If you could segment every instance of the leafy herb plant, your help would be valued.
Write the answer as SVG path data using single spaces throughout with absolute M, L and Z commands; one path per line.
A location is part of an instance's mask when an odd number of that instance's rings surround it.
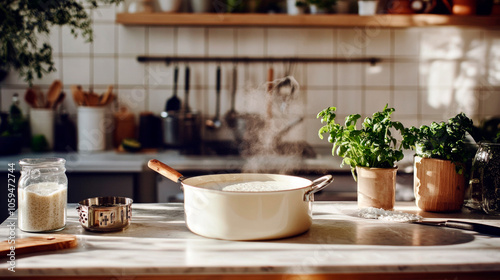
M 95 9 L 100 4 L 109 4 L 122 2 L 122 0 L 11 0 L 4 0 L 0 6 L 0 66 L 6 70 L 16 70 L 30 85 L 35 77 L 40 78 L 45 74 L 55 71 L 54 62 L 52 56 L 52 47 L 47 43 L 40 42 L 41 38 L 49 36 L 52 25 L 68 26 L 75 37 L 80 34 L 87 42 L 92 42 L 92 35 L 91 20 L 87 13 L 88 9 Z
M 382 112 L 375 112 L 372 117 L 365 118 L 359 130 L 357 127 L 357 121 L 362 117 L 358 114 L 348 115 L 345 120 L 345 126 L 335 122 L 336 116 L 335 112 L 337 108 L 331 107 L 320 112 L 317 117 L 325 124 L 319 131 L 319 137 L 323 140 L 323 134 L 329 133 L 328 142 L 333 143 L 332 154 L 337 155 L 343 158 L 341 165 L 347 164 L 351 166 L 351 170 L 354 178 L 356 179 L 355 172 L 355 167 L 384 168 L 393 168 L 396 162 L 402 160 L 404 156 L 401 145 L 398 145 L 397 139 L 392 136 L 393 130 L 400 131 L 404 131 L 404 126 L 399 122 L 391 120 L 390 116 L 396 109 L 390 108 L 386 105 Z
M 423 125 L 419 128 L 416 127 L 404 128 L 402 144 L 405 149 L 410 149 L 415 150 L 417 156 L 428 158 L 433 158 L 452 161 L 455 164 L 457 173 L 463 174 L 464 164 L 474 155 L 466 141 L 466 137 L 467 133 L 471 133 L 473 126 L 473 122 L 463 112 L 445 122 L 434 122 L 429 126 Z

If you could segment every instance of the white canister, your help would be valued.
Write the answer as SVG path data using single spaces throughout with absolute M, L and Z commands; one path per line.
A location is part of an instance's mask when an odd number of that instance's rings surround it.
M 54 110 L 50 109 L 40 108 L 30 108 L 30 127 L 32 136 L 39 135 L 43 135 L 47 141 L 48 147 L 51 150 L 54 144 Z
M 370 0 L 371 1 L 365 0 L 367 1 L 358 1 L 358 14 L 361 15 L 375 15 L 378 1 Z
M 211 12 L 212 6 L 212 1 L 210 0 L 191 0 L 191 6 L 193 13 L 207 13 Z
M 78 151 L 101 151 L 105 149 L 106 143 L 105 109 L 105 107 L 93 107 L 79 106 L 78 109 L 78 116 L 77 127 L 78 133 Z
M 287 0 L 287 13 L 291 15 L 295 15 L 299 14 L 299 10 L 296 5 L 297 0 Z

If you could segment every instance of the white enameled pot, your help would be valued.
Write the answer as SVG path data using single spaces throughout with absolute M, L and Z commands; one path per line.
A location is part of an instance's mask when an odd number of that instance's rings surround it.
M 209 175 L 185 178 L 175 170 L 156 160 L 150 160 L 148 166 L 162 175 L 175 182 L 181 182 L 184 193 L 184 205 L 186 225 L 192 232 L 205 237 L 229 240 L 260 240 L 284 238 L 300 234 L 308 230 L 312 223 L 312 202 L 314 198 L 314 194 L 329 185 L 334 180 L 330 174 L 313 181 L 299 177 L 285 175 L 245 173 Z M 289 183 L 289 189 L 277 191 L 247 192 L 221 191 L 224 187 L 233 184 L 248 182 L 265 182 L 268 181 L 276 181 Z

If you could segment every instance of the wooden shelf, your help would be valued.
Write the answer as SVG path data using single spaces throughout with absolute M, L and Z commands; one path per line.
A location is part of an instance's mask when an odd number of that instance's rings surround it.
M 120 13 L 116 15 L 116 22 L 125 25 L 159 25 L 182 26 L 251 26 L 292 27 L 364 27 L 371 26 L 395 28 L 439 26 L 454 26 L 471 27 L 492 28 L 496 29 L 500 28 L 500 17 L 494 16 L 455 16 L 424 14 L 412 15 L 377 15 L 373 16 L 343 15 L 338 14 L 328 15 L 297 15 L 275 14 L 231 14 L 219 13 L 201 14 L 179 13 L 142 13 L 138 14 Z

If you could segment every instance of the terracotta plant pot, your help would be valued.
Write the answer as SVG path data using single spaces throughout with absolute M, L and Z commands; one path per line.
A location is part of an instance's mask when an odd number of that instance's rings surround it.
M 476 15 L 477 0 L 454 0 L 453 2 L 452 11 L 454 15 Z
M 436 212 L 446 212 L 457 211 L 461 209 L 464 200 L 465 190 L 465 180 L 464 176 L 456 172 L 455 164 L 450 161 L 430 158 L 424 158 L 416 156 L 414 163 L 414 192 L 416 200 L 416 205 L 421 209 L 425 211 Z
M 370 207 L 381 208 L 385 210 L 390 210 L 394 209 L 395 199 L 396 175 L 397 171 L 397 167 L 393 168 L 376 168 L 356 167 L 358 192 L 357 199 L 357 203 L 359 209 Z

